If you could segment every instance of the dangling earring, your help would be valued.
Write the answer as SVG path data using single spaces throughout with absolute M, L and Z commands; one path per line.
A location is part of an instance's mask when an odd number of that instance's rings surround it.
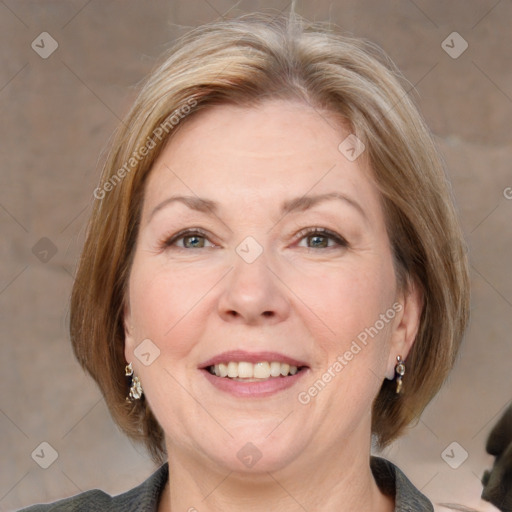
M 142 397 L 143 391 L 139 378 L 136 375 L 135 377 L 131 361 L 125 368 L 125 376 L 132 377 L 129 395 L 126 399 L 126 401 L 132 402 Z
M 395 367 L 396 379 L 396 394 L 400 394 L 402 390 L 402 377 L 404 376 L 405 372 L 405 365 L 400 355 L 398 355 L 397 358 L 397 363 Z

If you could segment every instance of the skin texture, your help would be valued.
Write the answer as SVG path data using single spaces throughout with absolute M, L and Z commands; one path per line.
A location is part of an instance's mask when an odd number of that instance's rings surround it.
M 393 510 L 393 500 L 381 494 L 370 472 L 371 406 L 385 377 L 392 378 L 398 353 L 405 359 L 417 332 L 422 298 L 414 288 L 405 294 L 398 290 L 380 197 L 362 156 L 351 163 L 337 148 L 349 133 L 332 114 L 316 111 L 303 104 L 275 100 L 250 108 L 222 105 L 204 111 L 183 124 L 154 164 L 147 184 L 138 239 L 130 278 L 125 320 L 126 337 L 125 354 L 141 381 L 147 399 L 166 435 L 171 480 L 161 500 L 161 510 L 236 511 L 264 511 L 271 504 L 275 510 Z M 220 352 L 237 349 L 249 351 L 276 351 L 306 362 L 310 366 L 295 386 L 264 398 L 237 398 L 215 388 L 197 367 Z M 298 401 L 298 393 L 309 389 L 364 330 L 397 302 L 404 306 L 306 406 Z M 334 192 L 341 193 L 360 206 L 360 210 L 348 201 L 330 198 L 309 208 L 283 214 L 280 206 L 285 200 Z M 173 194 L 205 198 L 219 203 L 216 211 L 196 212 L 178 200 L 154 209 Z M 264 251 L 253 263 L 246 263 L 235 250 L 248 235 L 254 238 Z M 133 352 L 148 337 L 161 353 L 150 366 L 143 365 Z M 236 453 L 250 441 L 262 456 L 252 468 L 244 466 Z M 326 228 L 348 242 L 348 246 L 321 235 L 300 233 L 307 228 Z M 183 237 L 166 244 L 179 231 L 197 228 L 206 232 L 205 238 Z

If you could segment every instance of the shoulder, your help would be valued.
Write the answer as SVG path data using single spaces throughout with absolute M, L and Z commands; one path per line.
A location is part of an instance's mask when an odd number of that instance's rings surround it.
M 33 505 L 18 512 L 76 512 L 80 511 L 95 512 L 132 512 L 144 510 L 149 512 L 157 510 L 159 498 L 162 491 L 168 478 L 168 467 L 165 463 L 143 483 L 125 493 L 113 497 L 100 490 L 93 490 L 84 492 L 75 496 L 52 503 Z
M 69 498 L 57 501 L 53 503 L 33 505 L 23 509 L 19 512 L 72 512 L 82 510 L 93 511 L 110 510 L 113 498 L 102 491 L 96 490 L 91 490 Z
M 416 488 L 399 468 L 389 461 L 385 459 L 377 457 L 371 457 L 371 467 L 373 475 L 378 485 L 382 492 L 395 498 L 395 512 L 435 512 L 432 503 Z

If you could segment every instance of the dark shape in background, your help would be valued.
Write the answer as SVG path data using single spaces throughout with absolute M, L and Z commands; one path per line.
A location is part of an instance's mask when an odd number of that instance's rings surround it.
M 504 512 L 512 512 L 512 403 L 502 416 L 489 435 L 486 446 L 486 451 L 490 454 L 496 456 L 492 470 L 485 472 L 482 479 L 484 487 L 481 498 L 491 503 Z

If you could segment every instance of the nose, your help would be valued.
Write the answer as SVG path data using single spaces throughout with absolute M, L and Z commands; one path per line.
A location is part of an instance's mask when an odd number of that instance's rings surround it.
M 248 263 L 235 254 L 234 267 L 224 283 L 224 288 L 218 300 L 218 313 L 226 321 L 252 325 L 276 324 L 286 319 L 289 315 L 290 303 L 286 295 L 286 288 L 277 276 L 269 266 L 264 252 L 253 263 Z

